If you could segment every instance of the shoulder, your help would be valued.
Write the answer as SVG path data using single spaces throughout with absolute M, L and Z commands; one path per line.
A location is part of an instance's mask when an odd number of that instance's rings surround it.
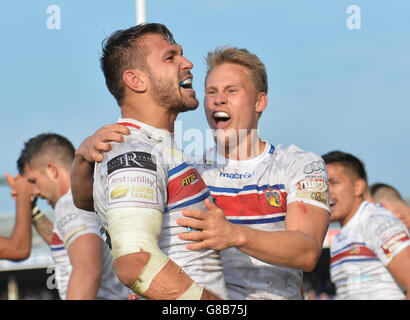
M 373 234 L 377 236 L 381 235 L 386 231 L 392 228 L 404 228 L 401 223 L 399 219 L 394 216 L 394 214 L 379 204 L 375 204 L 367 202 L 364 202 L 361 214 L 361 223 L 363 227 Z
M 80 212 L 79 208 L 75 207 L 72 196 L 71 191 L 69 191 L 60 198 L 57 202 L 55 208 L 55 215 L 56 219 L 58 219 L 63 216 L 67 214 Z
M 316 153 L 304 150 L 293 144 L 287 147 L 278 144 L 275 148 L 273 155 L 277 160 L 282 162 L 288 165 L 294 164 L 299 166 L 303 166 L 303 170 L 305 174 L 310 174 L 316 171 L 326 170 L 325 164 L 322 158 Z
M 104 155 L 104 159 L 101 165 L 107 172 L 109 174 L 119 169 L 130 168 L 140 168 L 155 171 L 157 170 L 157 164 L 162 162 L 162 156 L 158 144 L 147 142 L 144 137 L 134 135 L 126 137 L 124 143 L 115 143 L 110 151 Z

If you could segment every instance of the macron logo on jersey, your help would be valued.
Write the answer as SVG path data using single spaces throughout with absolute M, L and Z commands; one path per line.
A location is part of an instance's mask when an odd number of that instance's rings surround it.
M 236 179 L 248 179 L 252 177 L 255 173 L 255 172 L 252 173 L 246 172 L 242 174 L 243 173 L 231 173 L 219 172 L 219 176 L 223 178 Z

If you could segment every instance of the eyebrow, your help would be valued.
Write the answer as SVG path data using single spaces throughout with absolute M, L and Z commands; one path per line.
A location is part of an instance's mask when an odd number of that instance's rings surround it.
M 225 86 L 224 85 L 223 90 L 226 90 L 231 88 L 234 87 L 240 87 L 240 85 L 238 84 L 229 84 Z M 217 90 L 217 87 L 213 86 L 207 86 L 206 85 L 205 90 L 211 90 L 209 89 Z
M 179 55 L 179 54 L 183 55 L 183 50 L 181 46 L 176 44 L 175 43 L 176 48 L 168 49 L 163 55 L 164 58 L 169 55 Z

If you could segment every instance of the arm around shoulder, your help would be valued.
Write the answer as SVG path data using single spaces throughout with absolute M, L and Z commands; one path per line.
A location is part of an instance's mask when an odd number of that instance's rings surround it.
M 74 205 L 78 208 L 88 211 L 94 211 L 93 198 L 93 179 L 94 163 L 86 161 L 84 157 L 80 154 L 76 153 L 74 161 L 72 166 L 71 173 L 71 189 L 73 197 Z

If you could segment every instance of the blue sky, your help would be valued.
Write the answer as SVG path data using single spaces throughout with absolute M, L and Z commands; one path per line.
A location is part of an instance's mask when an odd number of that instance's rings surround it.
M 192 128 L 207 129 L 202 102 L 205 71 L 204 56 L 217 46 L 227 45 L 246 48 L 259 56 L 266 65 L 269 81 L 269 104 L 260 121 L 260 135 L 273 144 L 295 144 L 301 148 L 321 154 L 337 149 L 355 154 L 366 163 L 370 183 L 380 181 L 394 185 L 406 197 L 410 197 L 409 173 L 410 99 L 410 5 L 408 1 L 343 0 L 333 1 L 212 0 L 202 1 L 176 0 L 146 0 L 147 21 L 165 23 L 183 47 L 185 56 L 193 62 L 194 86 L 202 105 L 195 111 L 180 115 L 184 132 Z M 54 132 L 67 136 L 77 148 L 81 141 L 105 124 L 115 122 L 120 114 L 120 110 L 106 88 L 98 62 L 102 40 L 115 30 L 129 27 L 136 24 L 136 0 L 91 0 L 87 1 L 73 0 L 15 0 L 0 2 L 1 57 L 0 61 L 1 109 L 1 141 L 0 174 L 17 172 L 15 162 L 25 141 L 41 132 Z M 61 11 L 61 30 L 47 29 L 47 7 L 57 5 Z M 351 14 L 345 11 L 351 4 L 360 8 L 360 29 L 350 30 L 345 23 Z M 14 206 L 6 188 L 0 186 L 0 212 L 13 210 Z M 190 141 L 183 141 L 184 147 Z

